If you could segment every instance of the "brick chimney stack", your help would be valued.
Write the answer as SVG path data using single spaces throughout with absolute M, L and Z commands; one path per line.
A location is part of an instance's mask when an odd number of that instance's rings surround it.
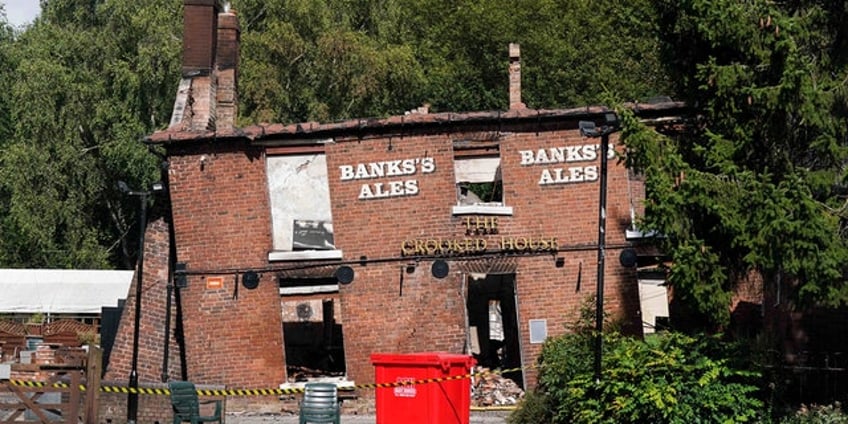
M 521 102 L 521 76 L 520 53 L 520 45 L 515 43 L 509 43 L 509 110 L 520 109 L 525 109 L 526 105 Z
M 189 77 L 199 75 L 209 75 L 214 67 L 217 40 L 218 14 L 222 8 L 219 0 L 184 0 L 184 23 L 182 77 Z
M 186 131 L 232 131 L 237 113 L 237 85 L 239 54 L 240 28 L 236 14 L 223 8 L 221 0 L 184 0 L 184 23 L 182 77 L 175 102 L 169 130 Z
M 217 92 L 217 109 L 216 126 L 218 130 L 232 130 L 238 113 L 238 95 L 237 84 L 239 59 L 240 29 L 238 18 L 234 12 L 227 10 L 218 15 L 216 66 L 217 81 L 218 85 Z

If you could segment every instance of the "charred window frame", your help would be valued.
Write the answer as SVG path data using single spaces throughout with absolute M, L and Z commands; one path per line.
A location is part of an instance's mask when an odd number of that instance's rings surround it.
M 504 195 L 500 156 L 498 143 L 493 141 L 486 142 L 454 141 L 454 169 L 456 185 L 456 203 L 453 209 L 453 215 L 464 215 L 468 214 L 483 215 L 512 215 L 512 208 L 506 205 Z

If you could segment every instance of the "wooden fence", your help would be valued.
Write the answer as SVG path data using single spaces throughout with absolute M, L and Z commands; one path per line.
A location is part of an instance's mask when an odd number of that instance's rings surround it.
M 80 424 L 96 424 L 97 418 L 102 354 L 101 349 L 91 346 L 87 356 L 73 357 L 61 364 L 11 364 L 13 375 L 26 375 L 35 377 L 25 380 L 0 380 L 0 424 Z M 49 396 L 50 392 L 58 395 Z

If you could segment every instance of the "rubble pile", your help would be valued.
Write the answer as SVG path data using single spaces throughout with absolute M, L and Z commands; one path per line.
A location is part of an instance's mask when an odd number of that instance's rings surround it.
M 514 381 L 499 374 L 491 372 L 489 369 L 479 367 L 475 369 L 476 376 L 472 380 L 472 386 L 471 405 L 479 407 L 516 405 L 520 399 L 524 397 L 524 392 Z
M 297 366 L 288 366 L 287 368 L 288 382 L 304 382 L 312 379 L 324 377 L 343 377 L 345 372 L 336 372 Z

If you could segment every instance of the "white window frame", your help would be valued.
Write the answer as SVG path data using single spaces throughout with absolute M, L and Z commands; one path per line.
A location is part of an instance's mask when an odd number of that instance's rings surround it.
M 295 148 L 285 153 L 266 155 L 266 173 L 268 180 L 269 200 L 271 209 L 273 250 L 268 253 L 268 261 L 338 260 L 343 258 L 343 252 L 337 249 L 325 250 L 294 250 L 292 246 L 292 236 L 294 232 L 294 218 L 332 222 L 329 189 L 329 177 L 326 165 L 326 156 L 322 149 L 317 152 L 314 146 L 307 146 L 299 151 Z M 302 197 L 307 192 L 306 187 L 312 189 L 311 195 L 325 197 L 310 206 L 302 206 L 301 209 L 311 211 L 314 215 L 297 216 L 300 210 L 295 210 L 297 204 L 290 199 L 300 197 L 304 203 L 309 199 Z M 310 175 L 295 173 L 290 172 L 297 167 Z M 304 161 L 297 165 L 300 160 Z
M 455 180 L 457 188 L 457 204 L 452 207 L 452 214 L 456 216 L 459 215 L 494 215 L 511 216 L 513 213 L 513 207 L 505 205 L 503 192 L 501 202 L 466 204 L 460 204 L 459 195 L 459 184 L 464 183 L 479 183 L 494 182 L 501 178 L 500 173 L 501 158 L 498 156 L 487 155 L 484 156 L 454 157 L 454 164 Z

